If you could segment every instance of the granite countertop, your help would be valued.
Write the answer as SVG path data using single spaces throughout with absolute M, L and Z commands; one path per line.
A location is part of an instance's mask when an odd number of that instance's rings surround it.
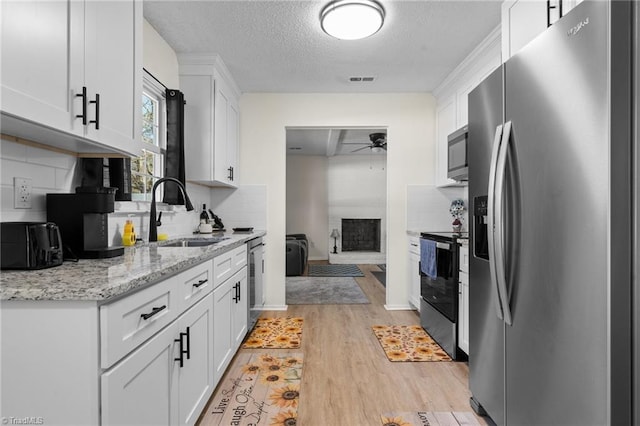
M 186 235 L 164 242 L 139 244 L 132 247 L 126 247 L 123 256 L 106 259 L 82 259 L 77 262 L 66 261 L 62 265 L 46 269 L 29 271 L 3 271 L 0 275 L 0 300 L 58 300 L 95 301 L 102 302 L 167 278 L 189 268 L 233 249 L 254 238 L 266 235 L 266 231 L 254 231 L 250 233 L 226 233 L 225 237 L 229 238 L 212 245 L 201 247 L 163 247 L 164 244 L 180 239 L 197 237 L 193 235 Z M 207 235 L 200 235 L 196 238 L 207 238 Z
M 419 239 L 421 231 L 409 229 L 407 229 L 407 235 L 413 237 L 418 237 Z

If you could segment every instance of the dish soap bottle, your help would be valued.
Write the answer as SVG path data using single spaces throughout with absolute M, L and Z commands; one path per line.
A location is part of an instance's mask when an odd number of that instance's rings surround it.
M 209 223 L 210 219 L 209 215 L 207 212 L 206 208 L 206 204 L 203 204 L 202 211 L 200 215 L 200 223 Z
M 125 246 L 131 246 L 135 245 L 136 239 L 134 228 L 132 220 L 126 220 L 124 227 L 123 237 L 122 238 L 124 247 Z

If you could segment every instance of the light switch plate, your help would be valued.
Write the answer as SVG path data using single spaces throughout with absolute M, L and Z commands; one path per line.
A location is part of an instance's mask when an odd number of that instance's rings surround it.
M 32 181 L 28 178 L 24 178 L 14 177 L 14 207 L 17 209 L 29 209 L 33 206 L 31 204 L 32 196 Z

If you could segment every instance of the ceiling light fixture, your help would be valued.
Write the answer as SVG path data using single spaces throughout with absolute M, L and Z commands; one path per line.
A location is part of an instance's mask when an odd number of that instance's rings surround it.
M 371 0 L 337 0 L 330 3 L 322 10 L 320 19 L 322 28 L 326 33 L 336 38 L 344 40 L 355 40 L 368 37 L 376 33 L 383 26 L 385 14 L 383 7 L 378 2 Z

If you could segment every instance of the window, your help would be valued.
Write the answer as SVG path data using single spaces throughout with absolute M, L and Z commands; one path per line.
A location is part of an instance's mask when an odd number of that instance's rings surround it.
M 131 162 L 132 200 L 137 201 L 150 201 L 152 188 L 155 181 L 164 176 L 164 162 L 166 151 L 166 107 L 164 87 L 159 83 L 145 70 L 144 75 L 142 102 L 142 153 L 138 158 L 133 158 Z

